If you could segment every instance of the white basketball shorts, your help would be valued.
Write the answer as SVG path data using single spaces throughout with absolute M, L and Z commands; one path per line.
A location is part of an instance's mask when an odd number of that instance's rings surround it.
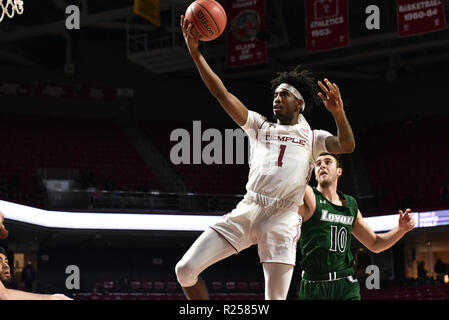
M 233 246 L 237 253 L 255 244 L 258 244 L 258 252 L 261 263 L 280 263 L 292 265 L 294 266 L 296 261 L 296 250 L 297 244 L 300 234 L 302 219 L 297 210 L 297 206 L 284 207 L 280 207 L 276 205 L 265 206 L 251 199 L 244 198 L 231 213 L 224 215 L 223 220 L 210 227 L 222 236 Z

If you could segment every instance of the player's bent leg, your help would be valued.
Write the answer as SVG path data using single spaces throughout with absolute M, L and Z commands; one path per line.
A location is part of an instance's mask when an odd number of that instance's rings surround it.
M 209 297 L 207 288 L 204 281 L 201 277 L 200 278 L 198 275 L 196 284 L 192 286 L 186 287 L 182 287 L 183 291 L 185 295 L 188 300 L 209 300 Z
M 263 263 L 263 267 L 265 280 L 265 300 L 285 300 L 287 297 L 293 273 L 294 267 L 293 265 L 284 264 L 278 263 Z
M 175 270 L 178 281 L 183 288 L 185 294 L 188 299 L 196 299 L 194 300 L 208 299 L 207 289 L 203 281 L 198 279 L 199 274 L 211 265 L 236 253 L 235 249 L 220 235 L 215 231 L 211 229 L 208 229 L 202 233 L 177 264 Z

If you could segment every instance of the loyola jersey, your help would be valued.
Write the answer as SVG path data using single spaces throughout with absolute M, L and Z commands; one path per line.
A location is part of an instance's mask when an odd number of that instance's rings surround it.
M 255 193 L 277 200 L 285 200 L 302 206 L 305 188 L 311 176 L 315 160 L 321 152 L 326 152 L 325 139 L 332 134 L 322 130 L 312 130 L 303 116 L 299 116 L 298 124 L 292 126 L 288 125 L 280 125 L 268 122 L 258 113 L 249 110 L 247 122 L 242 127 L 248 135 L 250 142 L 249 176 L 246 188 L 248 197 Z
M 355 199 L 338 191 L 340 198 L 346 200 L 345 206 L 339 206 L 331 203 L 315 188 L 313 188 L 316 201 L 316 209 L 311 218 L 302 224 L 300 244 L 302 255 L 301 268 L 306 271 L 316 273 L 325 273 L 338 271 L 349 268 L 354 266 L 355 262 L 350 250 L 350 246 L 352 235 L 352 230 L 358 211 L 358 207 Z

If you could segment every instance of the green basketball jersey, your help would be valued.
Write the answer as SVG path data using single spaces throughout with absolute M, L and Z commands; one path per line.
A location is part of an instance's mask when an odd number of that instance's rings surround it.
M 300 240 L 300 246 L 302 254 L 301 268 L 307 272 L 320 273 L 334 272 L 353 267 L 355 263 L 350 249 L 350 245 L 352 236 L 352 229 L 357 215 L 358 207 L 355 199 L 338 191 L 340 198 L 346 200 L 345 206 L 339 206 L 331 203 L 315 188 L 313 188 L 316 200 L 316 209 L 311 218 L 302 224 Z

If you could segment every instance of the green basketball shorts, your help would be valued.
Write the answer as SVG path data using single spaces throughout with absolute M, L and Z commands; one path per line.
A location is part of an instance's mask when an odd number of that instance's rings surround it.
M 351 276 L 349 276 L 344 278 L 332 281 L 311 281 L 302 279 L 300 284 L 299 295 L 300 300 L 361 300 L 360 291 L 360 285 L 357 279 L 355 279 Z

